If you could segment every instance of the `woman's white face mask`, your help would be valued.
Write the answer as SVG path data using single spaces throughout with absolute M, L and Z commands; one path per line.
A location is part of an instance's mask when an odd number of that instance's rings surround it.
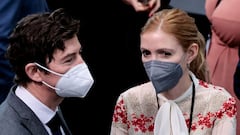
M 56 75 L 61 76 L 61 77 L 58 81 L 55 87 L 50 85 L 44 81 L 42 81 L 42 83 L 51 88 L 55 90 L 58 95 L 62 97 L 79 97 L 84 98 L 87 94 L 92 86 L 94 82 L 93 78 L 86 64 L 87 63 L 82 63 L 75 66 L 69 70 L 64 74 L 61 74 L 53 71 L 37 63 L 35 63 L 37 66 L 47 71 Z

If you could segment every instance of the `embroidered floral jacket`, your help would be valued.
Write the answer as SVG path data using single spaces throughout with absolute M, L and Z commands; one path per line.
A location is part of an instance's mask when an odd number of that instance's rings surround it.
M 212 85 L 200 80 L 196 79 L 194 75 L 193 76 L 194 82 L 196 90 L 192 124 L 191 129 L 191 135 L 236 135 L 236 101 L 224 88 Z M 158 103 L 160 108 L 161 106 L 166 100 L 161 94 L 156 95 L 154 88 L 151 82 L 150 82 L 131 88 L 120 95 L 115 106 L 112 122 L 111 131 L 111 135 L 153 135 L 155 118 L 158 111 Z M 184 116 L 187 125 L 189 128 L 189 123 L 190 111 L 192 95 L 192 88 L 189 88 L 184 94 L 177 99 L 175 101 L 181 110 Z

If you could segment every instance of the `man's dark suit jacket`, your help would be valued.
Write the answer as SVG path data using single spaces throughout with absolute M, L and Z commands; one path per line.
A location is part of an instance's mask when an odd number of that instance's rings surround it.
M 0 135 L 48 135 L 48 133 L 44 126 L 32 110 L 19 98 L 15 95 L 15 91 L 17 86 L 14 86 L 11 90 L 6 99 L 0 106 Z M 65 122 L 62 116 L 61 116 L 61 112 L 59 112 L 61 117 L 67 129 L 68 129 Z M 67 135 L 71 135 L 71 131 L 67 130 Z

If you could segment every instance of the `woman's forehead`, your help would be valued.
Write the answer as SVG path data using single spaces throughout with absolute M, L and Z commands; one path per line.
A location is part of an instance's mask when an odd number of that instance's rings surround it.
M 165 33 L 167 32 L 160 31 L 156 31 L 154 32 L 147 32 L 141 35 L 141 48 L 164 48 L 173 49 L 182 48 L 180 44 L 176 38 L 171 34 Z

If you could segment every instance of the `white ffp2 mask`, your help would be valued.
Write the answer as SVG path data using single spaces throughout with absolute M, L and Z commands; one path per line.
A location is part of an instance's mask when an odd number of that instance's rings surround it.
M 53 71 L 45 67 L 44 67 L 37 63 L 35 63 L 36 65 L 45 70 L 56 75 L 61 76 L 61 77 L 58 81 L 55 87 L 50 85 L 47 83 L 43 81 L 42 82 L 42 83 L 51 88 L 55 90 L 58 95 L 62 97 L 81 97 L 81 98 L 85 97 L 92 86 L 94 81 L 90 72 L 86 64 L 87 63 L 82 63 L 75 66 L 69 70 L 64 74 L 61 74 Z

